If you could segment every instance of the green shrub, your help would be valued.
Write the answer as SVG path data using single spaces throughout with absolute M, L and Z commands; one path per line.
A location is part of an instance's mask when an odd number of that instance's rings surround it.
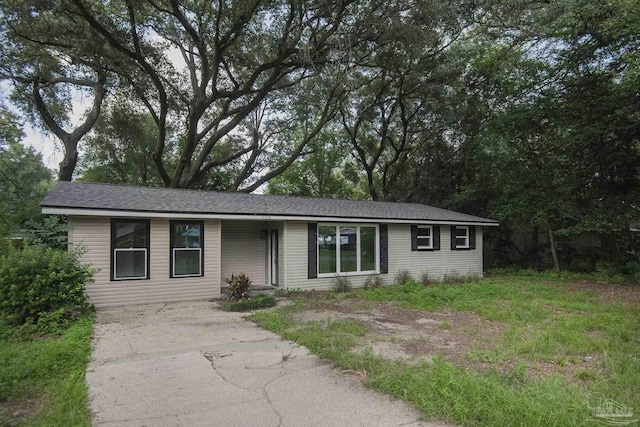
M 404 284 L 409 281 L 414 279 L 410 271 L 406 270 L 399 270 L 395 276 L 395 284 L 400 285 Z
M 95 270 L 79 262 L 78 258 L 80 254 L 77 250 L 70 252 L 39 247 L 28 247 L 22 250 L 12 250 L 0 259 L 0 312 L 9 324 L 18 325 L 35 325 L 47 332 L 53 332 L 56 327 L 86 311 L 88 307 L 85 291 L 85 284 L 92 281 Z
M 385 286 L 385 282 L 383 278 L 381 276 L 377 275 L 371 275 L 366 278 L 366 279 L 364 283 L 364 289 L 373 289 L 380 288 L 384 286 Z
M 332 284 L 333 290 L 338 293 L 344 293 L 351 292 L 352 290 L 352 286 L 351 282 L 349 278 L 344 276 L 337 276 L 333 279 Z
M 622 272 L 627 280 L 633 283 L 640 283 L 640 261 L 629 261 L 622 267 Z
M 229 301 L 238 301 L 244 299 L 250 299 L 250 294 L 251 280 L 243 273 L 236 275 L 232 274 L 230 278 L 226 278 L 225 281 L 229 285 L 227 289 L 227 296 Z
M 276 302 L 274 297 L 270 295 L 258 295 L 257 297 L 250 299 L 241 299 L 237 301 L 229 301 L 223 306 L 224 310 L 238 312 L 267 308 L 275 306 Z
M 59 215 L 44 215 L 38 218 L 30 220 L 26 223 L 26 227 L 23 234 L 24 242 L 29 246 L 45 246 L 53 249 L 66 250 L 68 239 L 68 232 L 71 228 Z

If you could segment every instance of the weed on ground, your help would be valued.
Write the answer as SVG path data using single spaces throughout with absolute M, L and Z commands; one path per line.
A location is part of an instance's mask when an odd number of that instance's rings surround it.
M 59 336 L 28 336 L 17 334 L 15 328 L 0 323 L 0 425 L 51 426 L 89 426 L 91 417 L 87 405 L 87 390 L 85 380 L 85 368 L 90 356 L 90 347 L 89 343 L 93 318 L 86 315 L 78 320 Z
M 427 287 L 411 280 L 402 285 L 381 287 L 347 294 L 318 293 L 297 296 L 294 306 L 257 314 L 250 318 L 261 326 L 306 346 L 311 352 L 331 360 L 342 369 L 363 374 L 367 385 L 408 401 L 420 409 L 426 418 L 439 419 L 464 425 L 540 425 L 584 425 L 590 414 L 586 403 L 591 393 L 597 392 L 628 407 L 640 409 L 640 312 L 637 302 L 640 288 L 614 284 L 597 286 L 571 278 L 529 275 L 498 275 L 484 280 L 453 285 L 431 284 Z M 391 348 L 395 351 L 384 353 L 377 350 Z M 632 297 L 619 299 L 619 294 Z

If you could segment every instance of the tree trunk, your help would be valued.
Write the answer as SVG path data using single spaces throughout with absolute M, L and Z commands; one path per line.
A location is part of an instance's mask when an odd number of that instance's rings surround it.
M 64 141 L 65 151 L 63 160 L 59 164 L 58 181 L 71 181 L 73 176 L 74 171 L 76 167 L 78 158 L 78 154 L 77 147 L 79 140 L 77 141 Z
M 64 159 L 60 162 L 59 167 L 58 179 L 61 181 L 71 181 L 78 161 L 78 152 L 77 147 L 80 140 L 92 129 L 98 118 L 100 113 L 102 102 L 106 94 L 106 73 L 101 71 L 96 82 L 88 82 L 94 87 L 94 97 L 92 107 L 86 114 L 84 122 L 71 132 L 65 131 L 51 114 L 40 93 L 41 83 L 39 79 L 34 80 L 32 84 L 32 94 L 35 105 L 44 123 L 49 129 L 53 133 L 63 142 L 64 148 Z
M 550 226 L 548 229 L 549 238 L 550 242 L 550 247 L 554 265 L 554 268 L 557 274 L 560 274 L 560 268 L 556 250 L 555 237 L 555 236 Z

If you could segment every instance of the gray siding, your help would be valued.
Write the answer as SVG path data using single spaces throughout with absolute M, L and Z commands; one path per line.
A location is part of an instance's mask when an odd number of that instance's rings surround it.
M 267 283 L 267 248 L 268 240 L 263 232 L 266 228 L 264 222 L 258 221 L 222 221 L 222 242 L 221 275 L 222 287 L 228 286 L 223 280 L 232 274 L 245 273 L 254 285 L 263 285 Z
M 482 276 L 482 227 L 476 227 L 476 250 L 452 251 L 450 247 L 450 231 L 449 226 L 441 226 L 441 251 L 411 251 L 411 233 L 409 224 L 388 224 L 388 260 L 389 270 L 388 274 L 381 275 L 388 283 L 392 282 L 397 272 L 403 270 L 409 270 L 415 278 L 419 279 L 421 274 L 426 271 L 434 278 L 440 278 L 447 273 L 466 274 L 470 273 Z M 287 288 L 316 289 L 329 289 L 332 285 L 332 278 L 307 279 L 307 261 L 308 255 L 307 238 L 307 223 L 288 221 L 285 225 L 285 283 Z M 353 286 L 362 286 L 367 276 L 348 276 Z
M 87 285 L 86 289 L 91 303 L 99 307 L 146 303 L 218 298 L 220 294 L 220 222 L 216 220 L 205 220 L 204 225 L 204 277 L 170 278 L 169 271 L 170 266 L 169 229 L 169 219 L 152 219 L 150 229 L 150 280 L 130 280 L 110 281 L 110 246 L 110 219 L 102 217 L 72 217 L 70 222 L 72 229 L 70 233 L 70 245 L 83 245 L 87 250 L 81 260 L 100 270 L 95 276 L 95 282 Z

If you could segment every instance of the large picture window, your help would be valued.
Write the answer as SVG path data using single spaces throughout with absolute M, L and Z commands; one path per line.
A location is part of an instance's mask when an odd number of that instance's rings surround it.
M 171 239 L 171 277 L 181 277 L 202 276 L 204 256 L 203 248 L 204 238 L 204 226 L 202 221 L 171 221 L 170 225 Z
M 373 273 L 377 272 L 379 255 L 378 240 L 378 227 L 374 225 L 339 225 L 319 224 L 317 230 L 317 249 L 318 275 Z
M 138 220 L 112 219 L 111 224 L 111 245 L 112 261 L 111 280 L 120 280 L 149 279 L 149 237 L 150 231 L 149 224 L 149 220 Z

